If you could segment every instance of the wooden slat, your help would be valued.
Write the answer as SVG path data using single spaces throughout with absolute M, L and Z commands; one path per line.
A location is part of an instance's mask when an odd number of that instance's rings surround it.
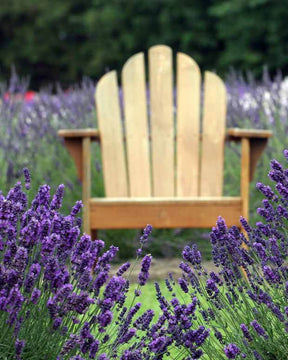
M 214 225 L 219 215 L 223 216 L 228 226 L 234 225 L 239 226 L 239 218 L 241 214 L 242 206 L 242 201 L 239 197 L 231 198 L 194 198 L 160 198 L 110 199 L 90 199 L 90 217 L 91 227 L 99 229 L 114 228 L 141 228 L 145 227 L 147 223 L 151 223 L 156 228 L 192 227 L 199 228 L 208 228 Z
M 199 68 L 197 64 L 192 58 L 187 55 L 179 52 L 177 55 L 177 174 L 176 181 L 177 185 L 176 192 L 177 196 L 195 196 L 199 195 L 199 145 L 200 123 L 200 88 L 201 76 Z
M 83 137 L 83 150 L 82 155 L 83 161 L 82 159 L 83 167 L 83 177 L 82 190 L 83 212 L 83 231 L 89 235 L 90 235 L 90 225 L 89 206 L 89 202 L 91 195 L 91 150 L 90 146 L 91 142 L 89 137 L 85 137 L 84 139 Z
M 123 134 L 121 120 L 119 98 L 116 71 L 111 71 L 103 76 L 99 81 L 96 90 L 95 98 L 96 100 L 97 118 L 101 137 L 101 142 L 102 158 L 104 181 L 106 196 L 111 197 L 119 197 L 128 195 L 127 176 L 123 140 Z
M 217 75 L 210 72 L 205 72 L 204 95 L 203 124 L 202 147 L 201 165 L 200 186 L 200 196 L 222 196 L 223 180 L 224 154 L 225 125 L 226 117 L 226 91 L 224 83 Z
M 251 138 L 269 138 L 273 136 L 273 134 L 270 130 L 256 129 L 250 129 L 232 128 L 228 128 L 227 130 L 228 140 L 230 136 L 231 138 L 235 137 L 242 138 L 242 137 Z
M 124 97 L 124 107 L 126 134 L 127 158 L 130 196 L 151 196 L 151 187 L 150 164 L 148 130 L 147 107 L 145 76 L 144 54 L 140 53 L 131 57 L 125 64 L 122 71 L 122 82 Z
M 58 131 L 58 135 L 61 137 L 66 138 L 77 138 L 90 137 L 92 141 L 93 140 L 100 140 L 100 133 L 98 129 L 88 128 L 84 129 L 62 129 Z
M 173 102 L 172 51 L 169 47 L 162 45 L 149 48 L 149 70 L 151 125 L 152 147 L 152 156 L 153 196 L 175 196 L 174 148 L 173 108 Z
M 243 207 L 242 216 L 244 216 L 247 220 L 248 222 L 249 212 L 249 185 L 250 173 L 249 175 L 250 166 L 249 161 L 250 163 L 250 143 L 249 139 L 245 138 L 243 138 L 241 142 L 241 196 L 243 200 Z

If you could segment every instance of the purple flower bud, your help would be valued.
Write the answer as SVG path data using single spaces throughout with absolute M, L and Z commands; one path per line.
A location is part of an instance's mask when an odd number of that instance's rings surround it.
M 283 153 L 285 157 L 287 161 L 288 159 L 288 151 L 286 148 L 283 152 Z
M 54 319 L 53 324 L 53 329 L 56 330 L 59 328 L 62 322 L 62 318 L 58 317 L 59 318 Z
M 249 225 L 247 220 L 243 217 L 241 215 L 240 220 L 240 222 L 243 227 L 244 230 L 249 234 L 252 230 L 251 226 Z
M 188 285 L 185 279 L 181 278 L 178 280 L 178 282 L 179 284 L 184 293 L 188 293 L 189 290 L 187 285 Z
M 130 264 L 131 263 L 127 262 L 122 265 L 121 266 L 118 270 L 116 274 L 117 276 L 121 276 L 122 275 L 129 269 L 130 265 Z
M 149 277 L 149 270 L 151 265 L 152 257 L 151 255 L 145 255 L 143 259 L 142 258 L 141 268 L 140 272 L 138 276 L 139 282 L 140 285 L 143 286 L 145 285 Z
M 275 195 L 270 186 L 266 186 L 263 184 L 259 182 L 256 184 L 256 188 L 260 191 L 261 191 L 264 196 L 268 199 L 270 200 L 274 198 L 275 196 Z
M 33 264 L 32 264 L 29 270 L 29 272 L 26 278 L 25 283 L 25 291 L 29 293 L 30 293 L 35 284 L 36 281 L 40 274 L 41 270 L 41 266 L 37 263 Z
M 240 327 L 244 336 L 249 342 L 253 341 L 253 339 L 249 331 L 247 326 L 244 325 L 246 324 L 241 324 Z
M 91 344 L 89 358 L 94 359 L 99 348 L 99 342 L 100 341 L 96 340 Z
M 191 246 L 193 247 L 185 246 L 183 251 L 182 254 L 183 259 L 189 262 L 193 265 L 201 265 L 201 254 L 199 250 L 197 248 L 196 244 L 195 244 Z
M 64 195 L 64 191 L 65 187 L 64 184 L 60 184 L 55 194 L 52 199 L 50 207 L 51 210 L 57 210 L 61 208 Z
M 77 201 L 73 208 L 72 209 L 71 213 L 70 215 L 74 217 L 78 214 L 83 206 L 83 205 L 82 201 Z
M 268 334 L 267 336 L 266 332 L 262 326 L 261 328 L 261 325 L 255 320 L 253 320 L 250 324 L 252 325 L 255 330 L 259 335 L 265 337 L 263 338 L 268 339 Z
M 266 280 L 270 283 L 278 283 L 280 279 L 280 276 L 276 269 L 274 270 L 269 266 L 263 266 L 263 273 Z
M 109 358 L 106 353 L 101 354 L 98 358 L 98 360 L 109 360 Z
M 147 225 L 144 230 L 143 233 L 143 234 L 140 238 L 140 243 L 144 244 L 145 243 L 146 243 L 151 233 L 153 228 L 152 229 L 152 225 L 148 224 Z
M 41 295 L 41 291 L 39 289 L 35 288 L 34 288 L 31 294 L 31 296 L 30 300 L 33 304 L 37 304 L 38 301 Z
M 24 340 L 20 340 L 17 338 L 15 342 L 15 350 L 16 360 L 20 360 L 21 359 L 21 355 L 25 346 L 25 342 Z
M 228 359 L 235 359 L 237 355 L 238 355 L 242 352 L 241 351 L 237 346 L 236 344 L 232 343 L 231 343 L 224 347 L 225 356 L 226 355 Z
M 130 329 L 121 337 L 120 338 L 118 341 L 120 344 L 125 343 L 127 343 L 131 338 L 135 336 L 136 332 L 136 329 L 132 328 Z
M 26 190 L 29 190 L 30 188 L 31 178 L 30 173 L 28 169 L 29 168 L 24 168 L 23 171 L 24 176 L 25 180 L 25 186 Z

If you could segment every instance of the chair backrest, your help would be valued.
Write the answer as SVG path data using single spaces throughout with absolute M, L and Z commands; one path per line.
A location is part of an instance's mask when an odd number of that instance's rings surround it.
M 143 53 L 138 53 L 127 60 L 122 71 L 122 90 L 118 88 L 116 71 L 107 72 L 99 81 L 95 93 L 98 125 L 100 131 L 105 191 L 107 197 L 157 197 L 222 196 L 226 110 L 226 89 L 221 79 L 213 73 L 205 71 L 204 82 L 203 106 L 201 102 L 201 76 L 198 65 L 190 56 L 177 52 L 176 67 L 176 88 L 174 92 L 173 65 L 172 49 L 162 44 L 150 48 L 148 52 L 148 85 L 146 84 L 145 61 Z M 174 107 L 174 93 L 176 102 Z

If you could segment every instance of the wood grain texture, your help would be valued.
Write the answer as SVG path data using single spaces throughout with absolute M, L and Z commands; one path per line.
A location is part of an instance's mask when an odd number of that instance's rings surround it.
M 199 68 L 197 64 L 192 58 L 187 55 L 179 52 L 177 55 L 177 153 L 176 192 L 177 196 L 195 196 L 199 195 L 199 145 L 200 123 L 200 88 L 201 76 Z
M 178 227 L 193 228 L 205 228 L 214 226 L 219 215 L 223 216 L 228 226 L 236 225 L 240 227 L 239 220 L 242 208 L 242 202 L 240 198 L 181 198 L 161 198 L 114 199 L 90 199 L 90 206 L 91 211 L 90 216 L 91 227 L 96 229 L 115 228 L 141 228 L 145 227 L 147 223 L 151 223 L 156 228 L 173 228 Z
M 58 135 L 61 137 L 66 138 L 78 138 L 89 137 L 94 141 L 99 141 L 100 139 L 100 133 L 98 129 L 88 128 L 84 129 L 62 129 L 58 131 Z
M 83 167 L 83 173 L 82 190 L 83 212 L 83 231 L 89 235 L 91 234 L 90 231 L 90 203 L 89 203 L 91 195 L 91 150 L 90 146 L 91 142 L 89 137 L 85 137 L 84 139 L 83 137 L 83 150 L 82 154 L 83 160 L 82 159 Z
M 151 196 L 150 156 L 149 151 L 148 123 L 145 75 L 144 54 L 140 53 L 131 57 L 125 64 L 122 71 L 122 83 L 124 99 L 124 111 L 126 134 L 127 158 L 130 196 Z
M 153 196 L 175 196 L 175 176 L 174 139 L 173 108 L 173 78 L 172 55 L 172 51 L 169 47 L 162 45 L 158 45 L 149 49 L 149 73 L 150 95 L 150 113 L 152 145 L 152 180 L 153 188 L 152 192 Z
M 200 185 L 200 196 L 221 196 L 223 187 L 224 154 L 225 127 L 226 123 L 226 89 L 224 83 L 216 74 L 209 72 L 205 72 L 204 85 L 203 127 L 202 144 L 201 166 Z
M 241 145 L 241 181 L 240 183 L 241 197 L 243 201 L 243 205 L 242 216 L 249 220 L 249 192 L 250 166 L 249 161 L 250 163 L 250 143 L 249 139 L 245 138 L 242 138 Z
M 128 187 L 126 165 L 123 140 L 123 132 L 122 128 L 118 88 L 116 72 L 112 71 L 103 76 L 99 81 L 96 90 L 95 98 L 96 100 L 97 118 L 101 137 L 101 145 L 103 172 L 106 197 L 115 197 L 128 196 Z
M 269 138 L 273 136 L 273 135 L 272 131 L 268 130 L 258 129 L 248 129 L 232 128 L 228 128 L 227 131 L 227 135 L 231 137 L 236 137 L 240 138 L 244 137 L 249 138 Z

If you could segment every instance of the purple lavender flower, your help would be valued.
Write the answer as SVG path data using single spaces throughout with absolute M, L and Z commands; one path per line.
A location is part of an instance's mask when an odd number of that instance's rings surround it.
M 193 247 L 185 246 L 183 251 L 182 254 L 183 259 L 191 263 L 191 264 L 196 266 L 201 265 L 201 254 L 199 250 L 197 248 L 197 244 L 196 246 L 195 244 L 191 246 Z
M 96 340 L 91 344 L 90 349 L 90 351 L 89 358 L 94 359 L 99 348 L 99 342 L 100 341 Z
M 25 187 L 28 191 L 30 188 L 31 178 L 30 173 L 28 169 L 29 168 L 24 168 L 23 171 L 25 179 Z
M 116 274 L 117 276 L 121 276 L 130 268 L 130 264 L 131 263 L 127 262 L 123 264 L 122 264 L 120 268 L 118 270 Z
M 83 205 L 82 201 L 77 201 L 73 208 L 72 209 L 71 213 L 69 214 L 74 217 L 80 212 L 82 207 L 83 207 Z
M 132 328 L 130 329 L 118 339 L 119 344 L 126 343 L 135 336 L 136 332 L 136 329 Z
M 17 338 L 15 342 L 15 350 L 16 360 L 20 360 L 21 359 L 21 355 L 25 346 L 25 342 L 24 340 L 20 340 Z
M 53 326 L 52 326 L 54 330 L 57 330 L 60 326 L 62 322 L 62 318 L 61 317 L 57 317 L 59 318 L 54 319 L 53 324 Z
M 248 328 L 245 324 L 241 324 L 240 327 L 244 336 L 249 342 L 253 341 L 253 339 L 250 333 Z
M 267 186 L 259 182 L 256 184 L 256 188 L 260 191 L 261 191 L 264 196 L 269 200 L 273 200 L 271 199 L 275 198 L 275 195 L 270 186 L 267 185 Z
M 40 274 L 41 268 L 41 266 L 37 263 L 35 263 L 31 265 L 30 269 L 25 281 L 25 291 L 29 293 L 30 293 L 36 282 L 36 281 Z
M 98 321 L 101 326 L 101 327 L 105 327 L 109 325 L 111 322 L 113 318 L 113 314 L 112 311 L 108 310 L 98 316 Z
M 51 210 L 57 210 L 61 208 L 64 194 L 64 190 L 65 188 L 64 184 L 60 184 L 57 190 L 52 199 L 50 207 Z
M 252 325 L 255 330 L 259 335 L 265 337 L 263 338 L 268 339 L 268 334 L 267 336 L 266 332 L 262 326 L 261 328 L 261 325 L 255 320 L 253 320 L 250 324 Z
M 30 300 L 33 304 L 37 304 L 38 301 L 41 295 L 41 291 L 39 289 L 35 288 L 34 288 L 31 294 L 31 296 Z
M 141 244 L 145 244 L 147 241 L 151 233 L 153 228 L 152 229 L 152 225 L 148 224 L 147 225 L 144 230 L 143 233 L 143 234 L 140 238 L 140 242 Z
M 269 266 L 263 266 L 263 273 L 266 280 L 270 283 L 278 283 L 280 279 L 280 276 L 277 270 L 274 269 L 274 270 Z
M 169 345 L 171 345 L 172 341 L 173 340 L 169 337 L 161 336 L 150 342 L 149 347 L 150 350 L 156 354 L 158 353 L 160 354 L 165 352 Z
M 241 351 L 237 346 L 236 344 L 232 343 L 231 343 L 224 347 L 224 352 L 228 359 L 235 359 L 241 352 Z
M 149 270 L 151 265 L 152 257 L 151 255 L 145 255 L 143 259 L 142 258 L 141 268 L 140 272 L 138 276 L 140 286 L 144 286 L 146 283 L 149 277 Z
M 109 358 L 107 354 L 105 353 L 101 354 L 98 358 L 98 360 L 109 360 Z

